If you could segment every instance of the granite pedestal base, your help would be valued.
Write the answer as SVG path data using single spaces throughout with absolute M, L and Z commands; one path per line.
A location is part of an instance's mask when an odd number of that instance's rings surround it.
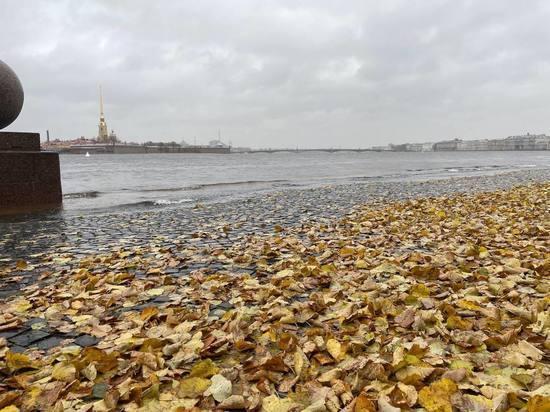
M 20 133 L 0 132 L 0 214 L 7 214 L 56 208 L 60 207 L 62 199 L 59 159 L 58 153 L 39 151 L 39 135 L 35 133 Z

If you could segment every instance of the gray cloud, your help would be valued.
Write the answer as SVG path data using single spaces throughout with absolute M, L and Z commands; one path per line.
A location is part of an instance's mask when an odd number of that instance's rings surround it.
M 362 147 L 391 142 L 432 140 L 456 137 L 470 138 L 499 137 L 522 132 L 550 132 L 547 102 L 550 96 L 550 26 L 550 2 L 533 0 L 526 4 L 509 0 L 429 0 L 416 3 L 404 0 L 368 1 L 173 1 L 40 1 L 0 0 L 0 58 L 13 67 L 20 76 L 27 94 L 23 113 L 10 130 L 51 130 L 56 137 L 71 138 L 83 135 L 91 137 L 97 133 L 97 87 L 100 82 L 105 90 L 107 122 L 124 139 L 138 141 L 157 139 L 207 142 L 221 129 L 224 137 L 235 144 L 259 147 L 274 146 L 337 146 Z

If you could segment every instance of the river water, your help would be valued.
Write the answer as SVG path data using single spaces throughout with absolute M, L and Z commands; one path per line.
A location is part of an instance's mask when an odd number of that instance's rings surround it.
M 425 180 L 441 178 L 492 174 L 528 168 L 550 167 L 550 152 L 444 152 L 410 153 L 387 152 L 341 153 L 314 152 L 300 153 L 282 153 L 270 153 L 214 155 L 202 154 L 150 154 L 128 155 L 60 155 L 64 203 L 64 213 L 98 212 L 134 208 L 160 208 L 169 205 L 189 206 L 201 202 L 221 200 L 245 196 L 258 192 L 274 191 L 287 188 L 313 187 L 322 185 L 374 180 Z

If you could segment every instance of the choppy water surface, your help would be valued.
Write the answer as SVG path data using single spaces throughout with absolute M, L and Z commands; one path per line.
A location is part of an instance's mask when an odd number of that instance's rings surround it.
M 145 207 L 159 208 L 168 205 L 192 205 L 196 203 L 247 195 L 254 192 L 279 190 L 284 188 L 317 186 L 328 184 L 349 183 L 355 181 L 428 179 L 498 173 L 526 168 L 550 167 L 550 152 L 474 152 L 456 153 L 448 152 L 426 153 L 341 153 L 309 152 L 305 153 L 269 153 L 220 155 L 190 154 L 94 155 L 87 157 L 80 155 L 60 155 L 65 213 L 75 213 Z

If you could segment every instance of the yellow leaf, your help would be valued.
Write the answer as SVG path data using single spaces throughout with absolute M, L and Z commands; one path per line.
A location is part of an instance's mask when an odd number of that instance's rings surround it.
M 342 257 L 346 257 L 354 254 L 355 250 L 354 248 L 348 246 L 342 247 L 339 252 L 339 255 Z
M 338 368 L 334 368 L 323 373 L 317 378 L 318 381 L 322 383 L 327 383 L 332 381 L 335 379 L 339 379 L 342 373 L 342 369 Z
M 21 369 L 32 367 L 32 362 L 27 355 L 19 353 L 7 352 L 5 356 L 6 360 L 6 364 L 11 371 L 15 371 Z
M 200 396 L 204 392 L 210 387 L 211 383 L 209 379 L 202 378 L 198 377 L 192 377 L 180 381 L 179 391 L 179 395 L 183 397 L 192 398 Z
M 286 412 L 290 410 L 294 406 L 294 402 L 288 398 L 281 399 L 274 395 L 270 395 L 262 400 L 262 412 Z
M 429 412 L 452 412 L 453 408 L 450 399 L 451 395 L 456 392 L 458 388 L 455 382 L 446 378 L 432 383 L 429 387 L 422 388 L 418 395 L 418 403 L 422 406 Z
M 208 378 L 218 373 L 219 369 L 211 359 L 207 359 L 197 363 L 193 366 L 191 370 L 190 377 Z
M 24 299 L 18 299 L 13 307 L 14 310 L 19 313 L 23 313 L 27 312 L 31 307 L 32 309 L 32 305 L 28 300 Z
M 450 365 L 450 368 L 454 370 L 455 369 L 460 369 L 462 368 L 472 372 L 473 368 L 473 366 L 471 362 L 466 361 L 457 359 L 458 360 L 453 360 Z
M 528 400 L 527 407 L 527 412 L 550 412 L 550 397 L 548 396 L 535 395 Z
M 144 321 L 146 322 L 147 321 L 158 314 L 159 312 L 158 308 L 157 308 L 153 306 L 149 306 L 145 308 L 144 308 L 140 315 L 140 318 Z
M 19 412 L 20 410 L 19 408 L 13 405 L 11 405 L 1 409 L 0 408 L 0 412 Z
M 466 319 L 462 319 L 460 316 L 452 315 L 448 317 L 447 322 L 447 328 L 451 329 L 451 330 L 455 329 L 466 330 L 471 330 L 473 326 L 472 322 Z
M 368 266 L 367 262 L 365 261 L 366 260 L 360 259 L 355 262 L 355 267 L 358 269 L 366 269 Z
M 410 290 L 410 294 L 416 297 L 428 297 L 430 294 L 430 289 L 425 285 L 421 283 L 420 283 L 413 285 Z
M 22 401 L 22 407 L 26 410 L 37 410 L 37 403 L 42 393 L 42 389 L 38 386 L 31 386 L 26 389 Z
M 70 365 L 59 363 L 55 365 L 52 371 L 52 377 L 58 381 L 69 382 L 73 381 L 76 377 L 76 368 L 72 365 Z
M 326 344 L 327 350 L 330 354 L 335 360 L 340 360 L 342 356 L 342 345 L 336 340 L 332 338 L 328 340 Z
M 400 272 L 400 269 L 396 266 L 388 262 L 385 262 L 372 269 L 371 270 L 372 273 L 391 273 L 395 274 Z
M 149 296 L 159 296 L 163 294 L 164 293 L 164 289 L 162 288 L 152 288 L 154 289 L 147 290 L 145 293 Z
M 431 367 L 419 366 L 407 366 L 398 370 L 395 374 L 398 380 L 401 382 L 408 384 L 421 382 L 422 381 L 432 374 L 435 369 Z
M 520 268 L 521 266 L 521 262 L 519 259 L 515 258 L 504 258 L 501 262 L 507 266 L 514 268 Z
M 293 277 L 294 275 L 294 271 L 290 269 L 285 269 L 276 273 L 273 277 L 273 278 L 278 279 L 282 279 L 288 277 Z
M 16 264 L 16 269 L 21 270 L 23 270 L 27 268 L 27 262 L 23 260 L 19 260 Z
M 480 246 L 479 249 L 479 256 L 480 258 L 484 258 L 488 256 L 489 254 L 489 253 L 486 247 L 482 246 Z
M 480 306 L 473 302 L 468 300 L 463 299 L 461 300 L 460 300 L 455 304 L 459 307 L 463 309 L 475 311 L 478 311 L 482 309 Z
M 81 375 L 82 375 L 92 382 L 96 380 L 97 375 L 97 371 L 94 364 L 93 363 L 89 364 L 85 367 L 85 368 L 80 371 Z
M 455 408 L 461 410 L 473 411 L 480 412 L 486 412 L 498 410 L 501 410 L 501 408 L 495 407 L 493 400 L 487 398 L 481 395 L 477 395 L 465 394 L 457 403 L 455 400 Z

